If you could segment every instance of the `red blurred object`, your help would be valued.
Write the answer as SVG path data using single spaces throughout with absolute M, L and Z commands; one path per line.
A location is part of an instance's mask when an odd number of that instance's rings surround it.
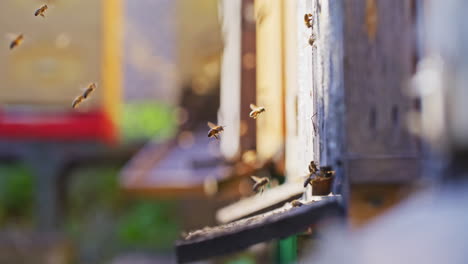
M 117 139 L 116 127 L 108 115 L 102 110 L 96 110 L 84 113 L 74 112 L 52 112 L 47 112 L 35 113 L 19 111 L 0 111 L 0 138 L 15 139 L 53 140 L 80 141 L 91 141 L 95 140 L 110 144 L 116 143 Z

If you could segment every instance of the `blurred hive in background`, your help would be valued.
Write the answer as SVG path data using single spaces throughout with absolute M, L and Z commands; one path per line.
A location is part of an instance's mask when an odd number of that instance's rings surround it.
M 0 135 L 8 137 L 57 139 L 62 138 L 74 139 L 81 138 L 91 139 L 100 138 L 108 141 L 115 139 L 115 122 L 118 115 L 118 106 L 120 98 L 121 76 L 120 68 L 121 41 L 120 37 L 121 19 L 121 8 L 120 1 L 104 0 L 100 1 L 90 0 L 53 1 L 45 18 L 34 16 L 34 11 L 41 5 L 40 1 L 27 0 L 23 1 L 7 0 L 0 2 L 0 34 L 23 32 L 25 40 L 23 44 L 11 52 L 5 43 L 5 48 L 0 48 L 0 77 L 2 84 L 0 95 Z M 99 86 L 92 98 L 81 105 L 78 113 L 71 110 L 71 101 L 91 82 L 96 82 Z
M 177 104 L 183 86 L 191 86 L 197 94 L 205 93 L 217 85 L 219 77 L 219 60 L 222 49 L 217 13 L 217 1 L 213 0 L 190 1 L 184 0 L 179 1 L 163 0 L 159 1 L 143 0 L 141 1 L 128 1 L 126 5 L 126 32 L 125 49 L 126 85 L 125 98 L 128 102 L 156 99 L 173 105 Z

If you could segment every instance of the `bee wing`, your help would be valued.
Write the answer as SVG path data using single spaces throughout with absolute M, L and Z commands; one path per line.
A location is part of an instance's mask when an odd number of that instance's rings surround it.
M 24 38 L 25 38 L 23 33 L 7 33 L 3 36 L 9 41 L 13 41 L 15 40 L 20 36 L 22 36 L 24 42 Z
M 261 179 L 261 178 L 256 176 L 253 176 L 253 175 L 249 177 L 256 183 L 257 183 L 262 180 Z
M 211 122 L 208 121 L 207 123 L 208 127 L 210 127 L 212 129 L 218 126 L 216 126 L 216 125 Z
M 252 110 L 256 110 L 258 107 L 254 104 L 250 104 L 250 109 Z
M 87 98 L 96 88 L 97 87 L 95 83 L 90 83 L 92 84 L 89 84 L 87 88 L 84 89 L 83 96 L 85 98 Z

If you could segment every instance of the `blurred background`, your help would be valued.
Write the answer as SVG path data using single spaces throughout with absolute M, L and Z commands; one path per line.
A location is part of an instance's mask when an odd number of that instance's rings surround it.
M 464 16 L 468 6 L 463 0 L 437 1 L 317 0 L 1 0 L 0 5 L 0 258 L 0 263 L 106 263 L 117 264 L 176 263 L 181 241 L 191 246 L 209 238 L 204 228 L 286 208 L 281 214 L 292 215 L 292 225 L 314 220 L 294 218 L 295 210 L 314 210 L 313 203 L 329 196 L 339 201 L 346 225 L 333 225 L 325 221 L 325 233 L 315 222 L 288 237 L 269 237 L 258 244 L 240 241 L 240 252 L 215 257 L 199 263 L 387 263 L 396 255 L 405 263 L 432 263 L 431 253 L 438 249 L 442 260 L 449 254 L 454 263 L 467 263 L 461 247 L 466 242 L 456 231 L 464 228 L 466 192 L 468 124 L 465 112 L 468 33 Z M 323 193 L 304 183 L 311 161 L 332 167 L 336 174 L 325 180 Z M 268 188 L 263 195 L 255 195 L 251 175 L 269 178 Z M 208 121 L 226 127 L 219 140 L 207 137 Z M 98 87 L 75 108 L 71 105 L 91 83 Z M 249 118 L 252 102 L 268 110 L 256 120 Z M 298 209 L 287 204 L 297 198 L 310 203 Z M 13 48 L 8 48 L 21 33 L 25 38 Z M 45 3 L 44 17 L 33 15 Z M 451 248 L 444 248 L 455 236 L 459 239 Z M 253 229 L 261 233 L 266 220 Z
M 119 173 L 134 153 L 147 142 L 163 142 L 174 137 L 178 130 L 181 100 L 184 94 L 214 94 L 219 88 L 220 59 L 222 46 L 217 0 L 188 1 L 158 0 L 119 1 L 107 0 L 67 1 L 9 0 L 0 2 L 0 29 L 2 37 L 1 66 L 1 78 L 4 82 L 0 94 L 0 156 L 0 256 L 1 263 L 137 263 L 130 260 L 120 261 L 118 256 L 130 252 L 145 252 L 162 255 L 162 263 L 175 261 L 171 255 L 174 240 L 180 235 L 182 223 L 176 213 L 182 210 L 179 202 L 173 199 L 141 198 L 125 194 L 119 186 Z M 92 82 L 98 83 L 96 91 L 75 109 L 71 108 L 72 101 Z M 24 33 L 24 42 L 12 51 L 7 48 L 9 44 L 18 33 Z M 44 18 L 32 15 L 43 3 L 48 5 Z M 216 123 L 217 97 L 212 106 L 211 121 Z

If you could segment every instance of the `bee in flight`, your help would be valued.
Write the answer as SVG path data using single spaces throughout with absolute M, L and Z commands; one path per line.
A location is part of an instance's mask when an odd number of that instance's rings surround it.
M 45 14 L 45 12 L 48 8 L 47 4 L 44 4 L 44 5 L 40 7 L 40 8 L 35 11 L 34 15 L 37 16 L 45 17 L 44 12 Z
M 74 99 L 72 104 L 72 108 L 76 108 L 84 99 L 83 95 L 80 95 L 78 96 Z
M 14 38 L 14 39 L 10 44 L 10 50 L 18 46 L 22 43 L 24 39 L 24 35 L 22 34 L 21 34 Z
M 97 85 L 95 83 L 91 83 L 88 87 L 83 94 L 84 99 L 87 99 L 90 94 L 96 89 Z
M 72 108 L 76 108 L 79 104 L 89 97 L 91 93 L 95 90 L 97 86 L 95 83 L 91 83 L 83 93 L 75 98 L 72 103 Z
M 208 137 L 216 137 L 214 138 L 219 139 L 219 134 L 224 131 L 224 126 L 222 126 L 216 125 L 210 122 L 207 123 L 210 129 L 208 133 Z
M 266 186 L 269 182 L 269 178 L 267 177 L 262 177 L 262 178 L 255 176 L 251 176 L 251 178 L 255 183 L 253 186 L 253 191 L 257 193 L 260 191 L 262 194 Z
M 304 17 L 304 21 L 307 28 L 311 28 L 313 24 L 312 23 L 313 15 L 309 13 L 307 14 L 305 14 Z
M 258 119 L 256 118 L 262 113 L 266 111 L 265 107 L 259 107 L 254 104 L 250 104 L 250 107 L 252 111 L 250 112 L 249 116 L 254 119 Z
M 309 175 L 305 181 L 304 184 L 304 189 L 308 184 L 312 184 L 311 183 L 315 177 L 317 172 L 319 171 L 317 164 L 316 165 L 315 161 L 311 161 L 308 168 L 309 170 Z

